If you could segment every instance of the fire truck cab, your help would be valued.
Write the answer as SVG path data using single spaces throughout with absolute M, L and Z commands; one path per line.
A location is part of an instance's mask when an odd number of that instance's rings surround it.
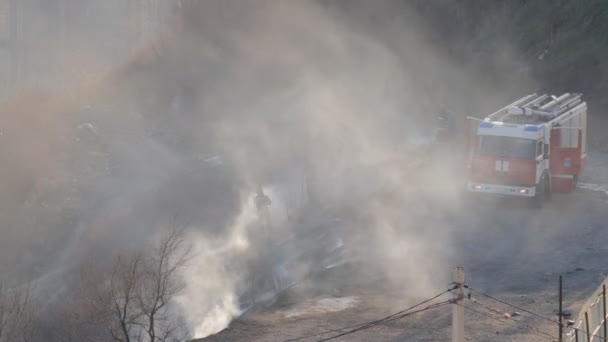
M 567 93 L 558 97 L 547 95 L 532 94 L 518 100 L 483 119 L 467 118 L 467 165 L 468 173 L 467 192 L 535 198 L 542 201 L 550 196 L 552 192 L 568 192 L 573 191 L 579 176 L 583 172 L 586 161 L 586 117 L 587 107 L 580 94 Z

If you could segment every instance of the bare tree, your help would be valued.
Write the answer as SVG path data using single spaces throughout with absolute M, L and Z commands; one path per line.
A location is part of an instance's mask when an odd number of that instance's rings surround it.
M 8 288 L 0 283 L 0 342 L 9 341 L 28 341 L 30 340 L 33 323 L 32 292 L 32 286 L 28 284 L 17 288 Z
M 156 248 L 152 249 L 145 261 L 142 282 L 139 287 L 137 299 L 139 311 L 144 318 L 143 326 L 150 342 L 163 342 L 173 340 L 180 331 L 179 320 L 169 306 L 174 297 L 183 289 L 184 285 L 180 280 L 178 273 L 188 260 L 191 250 L 184 242 L 183 230 L 179 230 L 174 226 L 171 230 L 164 234 Z
M 105 330 L 105 340 L 110 339 L 117 342 L 129 342 L 140 341 L 159 342 L 180 341 L 184 339 L 184 326 L 173 304 L 173 299 L 184 287 L 178 273 L 188 260 L 192 250 L 186 245 L 182 230 L 172 228 L 163 235 L 159 242 L 142 251 L 116 256 L 109 270 L 103 271 L 98 269 L 92 272 L 88 267 L 83 268 L 79 282 L 79 294 L 73 309 L 73 314 L 81 331 L 86 326 L 97 327 L 89 330 L 95 332 Z M 94 334 L 88 340 L 95 341 Z
M 140 341 L 141 339 L 140 327 L 142 326 L 142 312 L 136 308 L 137 295 L 141 284 L 141 271 L 142 257 L 140 253 L 136 253 L 131 257 L 119 256 L 115 259 L 111 274 L 109 288 L 109 298 L 111 302 L 111 308 L 110 313 L 111 317 L 110 324 L 107 328 L 110 334 L 115 341 L 123 342 Z
M 64 305 L 61 319 L 64 323 L 55 325 L 56 333 L 62 340 L 69 341 L 96 341 L 107 340 L 107 331 L 103 328 L 109 319 L 110 306 L 106 289 L 108 285 L 107 278 L 107 271 L 91 259 L 81 265 L 77 277 L 71 285 L 68 296 L 62 304 Z

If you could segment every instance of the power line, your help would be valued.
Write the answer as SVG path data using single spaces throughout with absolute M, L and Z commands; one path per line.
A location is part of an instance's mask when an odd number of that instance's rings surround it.
M 372 325 L 377 325 L 382 323 L 391 322 L 417 313 L 444 306 L 450 304 L 452 304 L 453 300 L 449 300 L 445 301 L 433 304 L 426 307 L 425 308 L 410 312 L 401 314 L 401 315 L 393 317 L 389 319 L 383 320 L 380 322 L 375 323 Z
M 511 323 L 512 322 L 502 320 L 495 317 L 486 315 L 476 310 L 461 304 L 457 303 L 454 304 L 461 306 L 467 310 L 476 314 L 481 317 L 485 318 L 489 318 L 504 324 L 513 326 L 520 329 L 526 329 L 522 326 L 518 325 Z M 558 338 L 554 336 L 543 332 L 540 332 L 532 331 L 532 333 L 545 339 L 553 341 Z
M 322 332 L 289 339 L 282 341 L 285 342 L 290 342 L 297 341 L 314 337 L 325 335 L 330 333 L 339 332 L 348 329 L 359 329 L 365 327 L 369 325 L 376 325 L 386 321 L 392 320 L 393 317 L 400 315 L 415 308 L 430 302 L 431 301 L 438 298 L 447 293 L 453 289 L 448 289 L 426 300 L 412 306 L 406 309 L 402 310 L 380 319 L 374 321 L 362 323 L 356 325 L 350 326 L 329 330 Z
M 553 323 L 559 324 L 559 321 L 537 314 L 533 312 L 517 306 L 501 300 L 484 293 L 476 290 L 470 287 L 466 287 L 473 292 L 477 293 L 488 298 L 496 301 L 503 304 L 510 306 L 519 310 L 540 318 L 544 319 Z
M 510 306 L 519 310 L 527 313 L 559 325 L 560 323 L 559 321 L 540 315 L 525 309 L 501 300 L 479 291 L 469 287 L 466 287 L 471 291 L 503 304 Z M 579 329 L 574 329 L 594 338 L 598 338 L 604 341 L 608 341 L 608 337 L 604 337 L 597 335 L 591 333 L 587 331 Z M 503 313 L 498 312 L 501 314 Z M 516 321 L 518 320 L 513 320 Z
M 532 330 L 536 331 L 541 334 L 542 334 L 549 336 L 553 336 L 540 330 L 519 320 L 512 318 L 511 319 L 511 320 L 520 324 Z M 473 302 L 478 305 L 487 310 L 500 315 L 501 315 L 502 317 L 503 313 L 499 311 L 484 305 L 477 301 Z
M 347 335 L 363 330 L 368 329 L 379 324 L 396 320 L 418 313 L 432 309 L 452 304 L 454 302 L 451 300 L 446 301 L 430 305 L 422 309 L 410 312 L 404 313 L 400 315 L 393 317 L 389 319 L 382 319 L 364 326 L 336 335 L 316 341 L 319 342 L 324 342 L 328 341 Z

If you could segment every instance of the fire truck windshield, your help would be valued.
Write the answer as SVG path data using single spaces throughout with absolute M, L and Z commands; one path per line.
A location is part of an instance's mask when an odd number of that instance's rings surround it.
M 479 142 L 478 155 L 491 156 L 506 158 L 531 159 L 531 160 L 535 159 L 536 153 L 536 141 L 528 139 L 498 136 L 479 136 Z

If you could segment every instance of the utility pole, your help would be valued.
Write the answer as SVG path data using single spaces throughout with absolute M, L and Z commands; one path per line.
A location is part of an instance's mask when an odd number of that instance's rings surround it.
M 608 338 L 608 334 L 607 307 L 606 303 L 607 301 L 606 284 L 603 284 L 602 299 L 603 297 L 603 318 L 604 316 L 603 323 L 603 336 L 604 338 Z
M 563 326 L 562 321 L 563 317 L 562 300 L 563 300 L 562 293 L 562 275 L 560 275 L 559 280 L 559 332 L 558 336 L 559 338 L 559 342 L 563 342 Z
M 456 288 L 454 292 L 454 300 L 452 318 L 452 342 L 465 342 L 464 333 L 464 307 L 462 306 L 462 302 L 464 298 L 464 285 L 465 281 L 464 272 L 464 268 L 460 266 L 456 268 L 456 279 L 455 277 Z

